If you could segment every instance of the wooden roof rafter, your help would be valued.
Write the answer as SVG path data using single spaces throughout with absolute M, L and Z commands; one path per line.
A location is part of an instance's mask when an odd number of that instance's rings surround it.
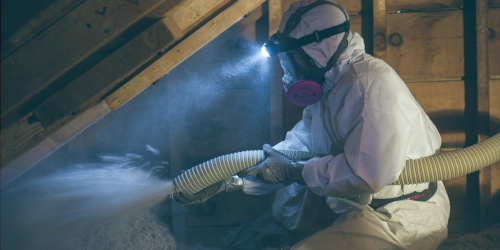
M 95 1 L 88 1 L 92 6 L 80 5 L 33 39 L 2 59 L 2 137 L 2 175 L 7 165 L 19 163 L 25 168 L 41 159 L 42 155 L 35 156 L 36 159 L 13 161 L 45 140 L 50 140 L 51 135 L 70 123 L 88 126 L 91 122 L 86 117 L 96 120 L 96 115 L 85 115 L 96 107 L 100 110 L 108 110 L 102 106 L 108 106 L 115 110 L 139 93 L 164 74 L 173 68 L 236 22 L 243 16 L 262 4 L 265 0 L 196 0 L 172 1 L 144 0 L 127 9 L 129 14 L 134 11 L 139 13 L 132 21 L 117 12 L 127 1 L 121 0 Z M 76 16 L 83 17 L 83 7 L 87 13 L 114 14 L 109 19 L 102 19 L 103 23 L 118 22 L 123 19 L 129 20 L 127 25 L 113 24 L 123 28 L 111 38 L 98 34 L 101 40 L 90 45 L 85 43 L 86 48 L 79 53 L 64 54 L 75 47 L 67 45 L 55 53 L 36 50 L 37 46 L 47 46 L 54 50 L 60 49 L 45 43 L 60 35 L 57 31 L 75 33 L 69 29 L 67 22 Z M 35 53 L 41 60 L 27 65 L 33 68 L 37 65 L 56 60 L 62 56 L 72 63 L 54 65 L 51 73 L 38 70 L 30 76 L 23 75 L 28 69 L 17 69 L 22 61 L 12 59 L 17 56 L 22 59 L 27 50 Z M 133 29 L 146 20 L 150 23 L 125 42 L 119 37 Z M 51 146 L 55 150 L 82 129 L 74 127 L 75 133 L 65 133 L 66 139 Z M 20 85 L 17 76 L 25 77 L 30 84 L 39 83 L 32 88 Z M 78 22 L 88 28 L 86 24 L 93 20 L 84 18 Z M 27 112 L 20 110 L 30 104 L 34 107 Z M 76 70 L 83 62 L 87 63 L 85 70 Z M 54 82 L 59 85 L 56 91 L 50 91 Z M 107 24 L 89 24 L 93 29 Z M 29 91 L 23 95 L 18 95 L 18 91 Z M 70 80 L 61 84 L 61 78 Z M 36 103 L 29 97 L 38 97 Z M 108 112 L 98 111 L 102 116 Z M 143 2 L 150 5 L 140 7 Z M 105 98 L 100 105 L 93 106 Z M 109 28 L 107 34 L 114 32 Z M 102 53 L 100 59 L 96 54 Z M 116 8 L 110 7 L 113 2 Z M 66 76 L 73 73 L 73 77 Z

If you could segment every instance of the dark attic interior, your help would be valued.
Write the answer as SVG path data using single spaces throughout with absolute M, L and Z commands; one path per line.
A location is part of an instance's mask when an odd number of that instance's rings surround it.
M 332 199 L 358 203 L 358 219 L 385 213 L 371 207 L 375 199 L 363 204 L 359 199 L 318 196 L 306 178 L 304 184 L 293 183 L 295 196 L 284 202 L 280 191 L 249 191 L 248 182 L 239 179 L 244 189 L 230 192 L 227 178 L 270 158 L 270 153 L 262 149 L 264 144 L 276 145 L 287 138 L 287 134 L 302 118 L 305 106 L 297 106 L 289 101 L 282 83 L 282 56 L 266 57 L 261 55 L 263 43 L 270 44 L 293 0 L 1 0 L 1 249 L 142 249 L 191 250 L 264 249 L 499 249 L 500 242 L 500 145 L 485 146 L 473 152 L 479 158 L 490 157 L 485 167 L 424 183 L 444 183 L 450 206 L 441 229 L 433 218 L 437 212 L 419 207 L 418 220 L 409 212 L 400 219 L 414 223 L 394 222 L 397 216 L 383 215 L 384 226 L 346 226 L 350 218 L 332 209 Z M 363 40 L 366 53 L 388 64 L 436 127 L 441 140 L 436 152 L 441 156 L 458 154 L 467 147 L 492 142 L 500 131 L 500 0 L 335 0 L 349 16 L 350 30 Z M 226 190 L 191 204 L 183 204 L 180 198 L 221 189 L 213 187 L 223 179 Z M 427 233 L 436 226 L 446 236 L 432 245 L 405 244 L 404 236 L 426 243 L 438 233 Z M 393 235 L 391 248 L 378 245 L 379 234 Z M 450 163 L 452 167 L 473 165 L 471 158 L 464 157 Z M 404 204 L 431 204 L 408 198 Z M 317 236 L 335 229 L 332 238 Z M 372 248 L 358 247 L 370 239 Z M 443 174 L 443 170 L 430 170 L 432 175 Z M 313 158 L 302 166 L 305 172 Z M 393 211 L 405 210 L 402 204 Z M 289 226 L 296 218 L 300 223 Z

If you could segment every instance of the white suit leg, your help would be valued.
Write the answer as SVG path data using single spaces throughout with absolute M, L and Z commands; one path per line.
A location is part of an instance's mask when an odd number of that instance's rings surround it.
M 447 227 L 450 211 L 450 206 L 448 197 L 442 182 L 438 182 L 438 189 L 432 198 L 425 202 L 413 201 L 407 200 L 390 203 L 376 210 L 389 215 L 388 225 L 392 232 L 400 239 L 402 243 L 410 249 L 436 249 L 447 236 L 448 232 Z
M 349 249 L 353 250 L 380 249 L 407 249 L 403 244 L 390 230 L 388 226 L 376 213 L 378 213 L 368 209 L 359 211 L 359 210 L 352 211 L 343 215 L 333 223 L 333 225 L 311 236 L 296 244 L 291 250 L 325 250 L 340 249 L 345 250 Z
M 447 225 L 450 209 L 448 197 L 442 182 L 438 182 L 438 189 L 432 198 L 425 202 L 406 200 L 393 202 L 379 208 L 375 211 L 367 206 L 358 206 L 335 221 L 332 226 L 319 232 L 312 236 L 305 239 L 294 246 L 293 250 L 326 249 L 410 249 L 420 250 L 436 249 L 447 236 Z

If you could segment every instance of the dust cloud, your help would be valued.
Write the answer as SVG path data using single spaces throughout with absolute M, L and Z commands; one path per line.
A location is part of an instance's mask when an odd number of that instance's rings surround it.
M 144 212 L 158 204 L 174 193 L 175 189 L 173 182 L 157 179 L 154 172 L 157 168 L 147 171 L 138 166 L 134 166 L 134 159 L 139 157 L 131 154 L 123 157 L 110 156 L 106 158 L 107 163 L 87 164 L 75 166 L 29 180 L 22 184 L 10 189 L 2 190 L 2 202 L 1 206 L 2 216 L 2 249 L 57 249 L 57 245 L 62 245 L 75 235 L 81 234 L 91 228 L 96 228 L 128 218 L 127 221 L 137 221 L 137 215 L 145 216 Z

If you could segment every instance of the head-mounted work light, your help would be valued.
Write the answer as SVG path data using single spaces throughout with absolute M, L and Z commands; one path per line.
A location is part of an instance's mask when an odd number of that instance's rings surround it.
M 272 40 L 268 42 L 263 44 L 262 49 L 262 55 L 265 57 L 272 57 L 279 53 L 287 51 L 293 48 L 294 47 L 287 45 L 289 44 L 281 44 L 271 39 Z
M 262 56 L 267 57 L 271 57 L 269 52 L 268 51 L 266 47 L 266 43 L 264 43 L 261 49 L 261 52 Z

